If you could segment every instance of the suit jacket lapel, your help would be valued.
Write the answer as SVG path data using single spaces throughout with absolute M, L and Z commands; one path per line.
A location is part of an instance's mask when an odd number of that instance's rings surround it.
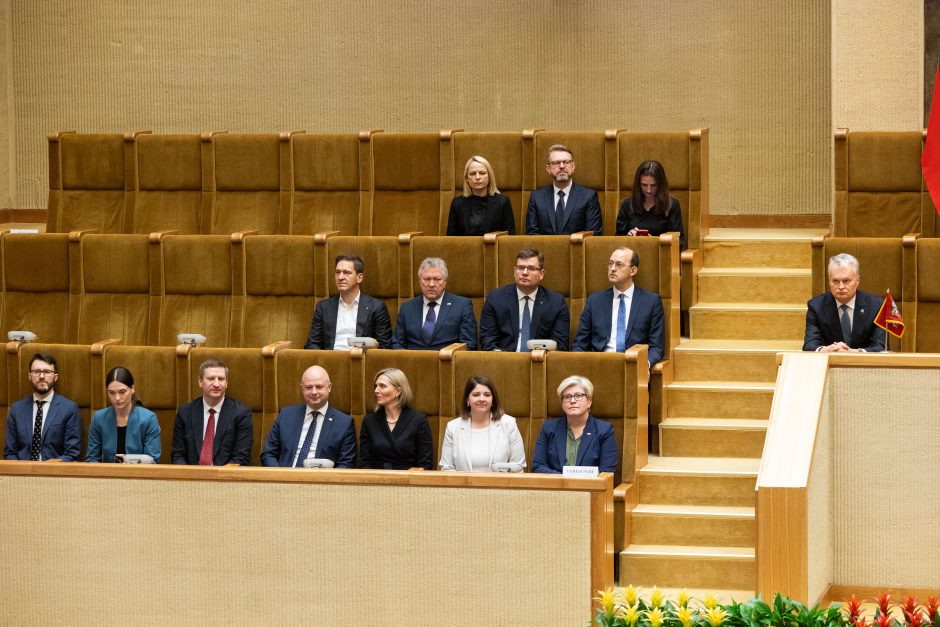
M 638 288 L 634 286 L 633 296 L 631 299 L 630 309 L 625 332 L 625 340 L 630 337 L 636 317 L 637 311 L 639 307 L 639 301 L 641 297 L 641 293 Z M 613 304 L 613 300 L 611 301 L 611 308 Z M 611 315 L 613 315 L 611 309 Z
M 853 315 L 852 334 L 853 343 L 858 337 L 860 340 L 860 330 L 864 325 L 866 305 L 867 301 L 863 300 L 862 293 L 857 293 Z M 865 346 L 869 344 L 859 341 L 859 345 Z
M 602 320 L 605 330 L 603 335 L 606 339 L 604 343 L 605 347 L 610 340 L 612 324 L 613 288 L 610 288 L 605 291 L 603 302 Z
M 562 417 L 558 421 L 555 432 L 555 439 L 556 453 L 563 467 L 566 463 L 566 444 L 568 427 L 566 418 Z
M 58 395 L 54 393 L 52 400 L 46 409 L 41 430 L 41 441 L 43 441 L 51 425 L 55 422 L 58 417 L 59 399 Z M 31 411 L 35 411 L 35 409 L 31 403 Z M 32 430 L 30 427 L 29 434 L 32 435 Z
M 201 397 L 191 404 L 191 409 L 189 418 L 191 422 L 191 426 L 194 442 L 195 440 L 195 451 L 197 459 L 201 451 L 204 437 L 204 433 L 203 428 L 205 407 Z
M 578 186 L 573 183 L 570 186 L 565 199 L 565 209 L 563 217 L 563 222 L 560 229 L 564 229 L 573 211 L 573 207 L 574 207 L 580 194 Z
M 227 396 L 219 410 L 219 414 L 216 418 L 216 425 L 213 443 L 213 460 L 218 453 L 223 439 L 222 437 L 230 427 L 233 420 L 231 414 L 231 408 L 232 402 Z
M 449 293 L 445 292 L 441 300 L 437 317 L 435 321 L 434 330 L 431 337 L 432 342 L 436 339 L 439 331 L 443 326 L 445 320 L 449 314 L 452 307 L 452 299 Z
M 582 465 L 584 457 L 589 449 L 593 446 L 593 442 L 596 436 L 596 420 L 590 415 L 582 433 L 577 453 L 576 465 Z
M 315 451 L 314 450 L 315 457 L 319 458 L 323 456 L 321 453 L 323 445 L 328 441 L 328 435 L 332 429 L 333 413 L 333 409 L 331 406 L 324 416 L 320 434 Z M 311 428 L 314 428 L 314 423 L 311 423 Z
M 515 284 L 509 286 L 508 292 L 509 296 L 508 301 L 513 304 L 509 307 L 510 322 L 513 332 L 513 337 L 516 344 L 518 344 L 521 319 L 520 318 L 518 301 L 517 297 L 518 295 Z M 512 350 L 516 350 L 514 345 Z
M 545 288 L 539 286 L 533 296 L 533 304 L 531 313 L 530 334 L 530 339 L 543 339 L 538 337 L 538 329 L 543 311 L 545 299 Z
M 356 331 L 356 336 L 363 336 L 365 332 L 365 325 L 369 315 L 369 311 L 371 303 L 367 300 L 366 296 L 360 292 L 359 299 L 359 304 L 357 312 Z
M 285 417 L 286 418 L 281 438 L 284 449 L 289 452 L 288 460 L 292 461 L 300 445 L 300 436 L 307 411 L 306 405 L 302 405 L 299 412 L 297 412 Z
M 321 348 L 325 350 L 331 350 L 335 341 L 336 328 L 338 316 L 339 296 L 337 295 L 329 298 L 324 309 L 324 317 L 323 332 L 324 344 Z
M 460 448 L 462 449 L 468 469 L 472 470 L 471 441 L 471 425 L 469 419 L 462 419 L 459 424 L 459 427 L 457 435 L 460 440 Z

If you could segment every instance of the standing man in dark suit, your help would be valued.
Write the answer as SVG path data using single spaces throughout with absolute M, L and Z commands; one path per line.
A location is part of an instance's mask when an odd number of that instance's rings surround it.
M 360 286 L 364 277 L 364 263 L 360 256 L 349 254 L 340 254 L 335 259 L 335 283 L 339 294 L 317 302 L 308 338 L 305 345 L 305 349 L 350 350 L 348 339 L 352 337 L 371 337 L 377 340 L 380 348 L 390 348 L 392 335 L 388 310 L 383 301 L 361 293 Z
M 172 458 L 174 464 L 206 465 L 249 464 L 253 437 L 251 409 L 226 395 L 229 368 L 219 359 L 209 358 L 200 365 L 197 382 L 203 393 L 201 397 L 179 407 L 174 424 Z
M 828 264 L 828 275 L 830 291 L 812 298 L 807 304 L 806 327 L 803 350 L 822 352 L 879 352 L 885 350 L 885 331 L 873 323 L 883 302 L 882 298 L 870 293 L 858 290 L 860 277 L 858 260 L 854 256 L 843 253 L 831 257 Z
M 311 366 L 302 375 L 300 387 L 305 403 L 284 407 L 279 413 L 267 437 L 261 456 L 262 466 L 302 467 L 306 458 L 330 459 L 336 468 L 351 468 L 355 462 L 356 438 L 353 420 L 350 416 L 330 406 L 331 380 L 326 370 L 319 366 Z
M 53 391 L 58 378 L 56 359 L 51 354 L 36 353 L 30 358 L 27 375 L 33 389 L 32 395 L 13 403 L 8 412 L 4 448 L 4 460 L 43 461 L 57 459 L 68 462 L 79 460 L 82 429 L 82 421 L 79 408 L 73 401 Z
M 524 248 L 517 255 L 514 268 L 515 283 L 492 290 L 484 303 L 480 321 L 480 342 L 482 350 L 527 351 L 526 342 L 531 339 L 550 339 L 556 341 L 558 350 L 567 350 L 570 331 L 570 316 L 568 306 L 563 296 L 539 285 L 544 276 L 544 257 L 541 251 L 535 248 Z
M 604 291 L 589 294 L 580 319 L 572 351 L 623 352 L 634 344 L 647 344 L 649 366 L 653 365 L 664 357 L 664 314 L 660 295 L 638 288 L 632 281 L 638 270 L 639 256 L 629 248 L 618 248 L 612 252 L 608 264 L 608 278 L 612 287 Z
M 407 301 L 400 308 L 392 343 L 393 349 L 428 350 L 438 350 L 453 343 L 466 343 L 469 351 L 477 348 L 477 325 L 471 301 L 464 297 L 446 292 L 448 273 L 445 260 L 430 256 L 422 261 L 418 270 L 418 277 L 422 295 Z
M 575 169 L 575 162 L 571 151 L 563 145 L 557 144 L 550 147 L 546 159 L 546 170 L 553 179 L 553 184 L 537 189 L 531 194 L 527 209 L 526 234 L 569 234 L 582 231 L 593 231 L 595 235 L 603 235 L 603 224 L 597 192 L 574 183 L 571 179 Z

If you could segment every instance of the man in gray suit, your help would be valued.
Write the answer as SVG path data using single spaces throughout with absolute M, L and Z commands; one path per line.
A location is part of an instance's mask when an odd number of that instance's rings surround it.
M 380 348 L 390 348 L 392 336 L 389 314 L 385 302 L 361 293 L 360 286 L 364 277 L 364 262 L 359 256 L 350 254 L 340 254 L 335 259 L 335 282 L 338 294 L 317 303 L 305 349 L 349 350 L 348 339 L 352 337 L 371 337 L 377 340 Z

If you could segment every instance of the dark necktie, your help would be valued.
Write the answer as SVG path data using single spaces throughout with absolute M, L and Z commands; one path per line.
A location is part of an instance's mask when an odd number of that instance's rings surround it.
M 556 234 L 562 234 L 562 229 L 564 220 L 565 208 L 565 192 L 559 189 L 558 194 L 558 200 L 555 208 L 556 228 Z
M 530 338 L 531 328 L 531 315 L 529 305 L 530 296 L 524 296 L 524 307 L 520 329 L 520 336 L 519 351 L 526 352 L 528 351 L 527 344 Z
M 213 465 L 213 449 L 215 433 L 215 409 L 210 407 L 209 414 L 208 423 L 206 427 L 202 447 L 199 458 L 199 465 Z
M 433 335 L 436 319 L 434 308 L 438 304 L 434 301 L 428 302 L 428 312 L 422 328 L 422 332 L 425 343 L 429 344 Z
M 317 423 L 319 416 L 319 412 L 313 412 L 313 418 L 307 432 L 296 461 L 295 467 L 302 467 L 309 454 L 316 429 Z
M 843 340 L 846 344 L 850 343 L 852 331 L 851 328 L 851 321 L 849 317 L 848 306 L 846 303 L 841 305 L 842 314 L 840 319 L 842 330 Z
M 625 352 L 626 330 L 625 328 L 626 324 L 625 296 L 622 292 L 619 296 L 619 302 L 617 320 L 616 352 Z
M 35 418 L 34 429 L 30 447 L 30 461 L 39 461 L 40 459 L 42 433 L 43 415 L 43 404 L 47 401 L 41 400 L 36 400 L 37 408 Z

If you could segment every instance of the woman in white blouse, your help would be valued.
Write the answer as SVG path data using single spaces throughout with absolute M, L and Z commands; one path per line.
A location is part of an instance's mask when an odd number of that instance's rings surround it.
M 503 413 L 495 386 L 491 380 L 483 376 L 473 376 L 468 379 L 464 392 L 460 417 L 451 420 L 447 425 L 443 441 L 440 462 L 440 470 L 449 470 L 479 472 L 490 472 L 493 464 L 510 462 L 525 467 L 525 455 L 523 442 L 515 418 Z

